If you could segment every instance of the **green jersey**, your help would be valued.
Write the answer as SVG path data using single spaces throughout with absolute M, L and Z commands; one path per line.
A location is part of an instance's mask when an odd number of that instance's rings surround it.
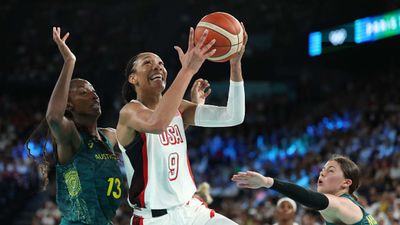
M 112 151 L 112 144 L 104 134 L 99 130 L 103 142 L 93 139 L 88 133 L 80 131 L 81 141 L 79 149 L 69 163 L 63 165 L 57 164 L 56 169 L 57 195 L 57 203 L 62 214 L 62 224 L 85 224 L 106 225 L 111 224 L 111 221 L 114 216 L 122 198 L 123 178 L 118 163 L 118 158 Z
M 339 197 L 344 197 L 349 199 L 358 206 L 359 206 L 362 211 L 363 215 L 362 219 L 358 222 L 352 225 L 378 225 L 377 221 L 370 215 L 368 214 L 360 203 L 358 202 L 352 197 L 348 194 L 344 194 Z M 337 224 L 326 222 L 326 225 L 335 225 Z

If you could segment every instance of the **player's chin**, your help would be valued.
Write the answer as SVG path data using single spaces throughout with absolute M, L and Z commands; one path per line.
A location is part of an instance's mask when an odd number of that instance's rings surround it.
M 317 188 L 317 192 L 324 193 L 325 193 L 326 190 L 320 185 L 318 185 Z
M 102 112 L 100 107 L 98 108 L 94 108 L 92 112 L 93 116 L 99 117 L 100 116 Z
M 161 92 L 163 92 L 165 90 L 166 86 L 166 81 L 160 80 L 162 79 L 158 79 L 151 82 L 151 87 L 153 90 L 157 90 Z
M 98 105 L 96 105 L 92 108 L 94 113 L 97 113 L 95 114 L 100 113 L 101 115 L 101 107 L 98 103 Z

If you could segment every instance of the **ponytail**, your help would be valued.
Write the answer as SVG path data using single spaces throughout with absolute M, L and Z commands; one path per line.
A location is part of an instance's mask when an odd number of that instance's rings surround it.
M 124 75 L 125 77 L 125 81 L 122 87 L 122 97 L 126 104 L 127 103 L 131 101 L 131 100 L 136 98 L 136 92 L 134 87 L 130 82 L 129 84 L 128 79 L 131 74 L 136 72 L 134 65 L 136 61 L 142 53 L 139 53 L 130 59 L 127 64 Z
M 54 143 L 55 143 L 51 134 L 46 120 L 42 118 L 42 120 L 29 137 L 25 143 L 25 148 L 26 148 L 28 152 L 28 156 L 32 158 L 39 166 L 39 171 L 42 176 L 43 180 L 43 190 L 46 190 L 49 182 L 48 172 L 51 164 L 50 163 L 47 158 L 48 157 L 47 152 L 47 142 L 50 138 L 54 150 L 56 147 Z M 30 143 L 36 139 L 38 139 L 43 136 L 44 131 L 46 133 L 44 136 L 44 142 L 42 146 L 43 155 L 41 163 L 40 161 L 39 163 L 31 153 L 31 148 L 30 150 L 29 143 Z
M 122 90 L 122 96 L 125 103 L 127 103 L 131 101 L 131 100 L 136 98 L 136 93 L 132 84 L 131 84 L 126 80 L 123 85 Z
M 49 182 L 49 170 L 52 165 L 51 161 L 48 160 L 50 155 L 47 154 L 47 144 L 49 140 L 53 148 L 54 159 L 57 161 L 58 160 L 57 151 L 57 147 L 55 139 L 51 133 L 50 127 L 49 127 L 46 119 L 44 117 L 28 138 L 25 143 L 25 147 L 28 152 L 28 156 L 34 160 L 39 167 L 39 171 L 42 176 L 43 180 L 43 190 L 46 190 Z M 44 141 L 41 147 L 42 147 L 43 156 L 41 161 L 37 160 L 34 155 L 31 154 L 31 150 L 28 144 L 35 141 L 35 140 L 39 140 L 44 137 Z M 72 113 L 66 109 L 64 116 L 69 119 L 73 120 Z

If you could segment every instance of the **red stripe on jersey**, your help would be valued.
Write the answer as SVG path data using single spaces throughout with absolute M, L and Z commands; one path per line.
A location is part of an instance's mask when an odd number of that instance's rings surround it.
M 188 152 L 186 155 L 187 159 L 187 163 L 190 174 L 193 182 L 195 186 L 196 186 L 196 185 L 193 174 L 191 168 L 189 159 L 189 155 Z
M 132 224 L 130 225 L 143 225 L 143 218 L 139 217 L 134 215 L 133 218 Z
M 210 213 L 210 218 L 213 218 L 215 215 L 215 210 L 211 210 Z
M 140 206 L 141 208 L 145 208 L 145 198 L 144 200 L 145 192 L 148 180 L 148 164 L 147 149 L 146 134 L 142 133 L 140 134 L 143 141 L 142 152 L 143 164 L 143 168 L 144 188 L 142 192 L 141 192 L 139 196 Z

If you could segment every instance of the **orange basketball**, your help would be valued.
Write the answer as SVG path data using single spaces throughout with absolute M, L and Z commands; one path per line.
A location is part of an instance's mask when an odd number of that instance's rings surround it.
M 236 55 L 240 50 L 242 46 L 243 42 L 243 31 L 241 25 L 237 19 L 231 15 L 227 13 L 223 12 L 214 12 L 203 17 L 197 25 L 195 29 L 195 44 L 198 42 L 205 29 L 208 29 L 208 35 L 204 43 L 209 43 L 212 39 L 216 39 L 216 42 L 211 49 L 216 49 L 216 53 L 208 59 L 214 62 L 225 62 Z

